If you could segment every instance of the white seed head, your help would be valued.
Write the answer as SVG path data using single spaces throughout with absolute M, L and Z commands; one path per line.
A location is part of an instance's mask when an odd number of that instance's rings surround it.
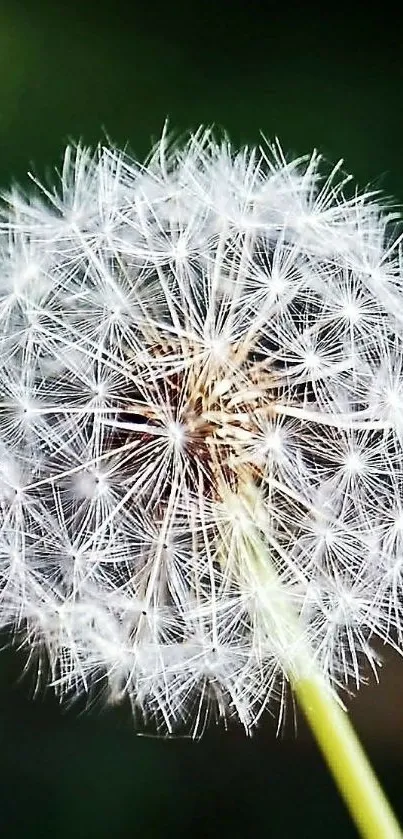
M 401 254 L 396 215 L 372 192 L 347 198 L 340 164 L 324 177 L 319 154 L 287 162 L 278 144 L 238 152 L 201 129 L 179 148 L 163 137 L 144 166 L 111 147 L 67 149 L 57 188 L 51 191 L 37 183 L 34 197 L 15 191 L 4 198 L 0 236 L 0 624 L 47 658 L 51 683 L 62 697 L 89 694 L 99 685 L 110 702 L 128 698 L 135 713 L 157 720 L 166 730 L 200 730 L 212 708 L 220 718 L 236 718 L 249 730 L 277 697 L 304 648 L 332 687 L 361 682 L 364 661 L 377 668 L 376 639 L 400 647 L 403 639 L 403 306 Z

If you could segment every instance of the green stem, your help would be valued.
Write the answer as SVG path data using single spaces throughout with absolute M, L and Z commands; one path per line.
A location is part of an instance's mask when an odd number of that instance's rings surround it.
M 226 562 L 228 570 L 235 575 L 239 586 L 249 592 L 255 592 L 259 615 L 257 631 L 265 635 L 283 666 L 283 670 L 287 677 L 350 813 L 363 839 L 403 839 L 403 835 L 391 808 L 362 748 L 346 713 L 340 706 L 335 695 L 319 669 L 315 656 L 303 631 L 298 614 L 270 558 L 269 549 L 265 543 L 264 534 L 267 530 L 267 519 L 263 503 L 256 488 L 247 484 L 238 495 L 228 493 L 224 499 L 234 522 L 230 540 L 231 550 L 225 551 L 225 535 L 220 553 L 221 561 Z
M 340 707 L 322 679 L 312 677 L 298 680 L 291 685 L 342 796 L 362 837 L 366 839 L 402 839 L 402 833 L 398 823 L 353 728 L 346 712 Z

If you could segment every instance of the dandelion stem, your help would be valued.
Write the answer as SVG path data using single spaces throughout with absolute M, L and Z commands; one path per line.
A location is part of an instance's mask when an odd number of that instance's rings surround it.
M 397 821 L 355 732 L 347 714 L 339 705 L 324 681 L 319 676 L 297 680 L 291 685 L 305 715 L 313 734 L 360 834 L 365 839 L 402 839 L 402 833 Z
M 312 650 L 292 601 L 278 571 L 270 560 L 270 553 L 260 532 L 267 532 L 264 508 L 257 489 L 250 485 L 244 487 L 237 501 L 230 501 L 231 507 L 237 514 L 237 526 L 241 537 L 238 542 L 238 561 L 236 571 L 240 584 L 256 593 L 262 617 L 261 628 L 281 661 L 285 673 L 340 792 L 363 839 L 403 839 L 403 834 L 356 734 L 347 714 L 340 705 L 334 692 L 319 670 Z

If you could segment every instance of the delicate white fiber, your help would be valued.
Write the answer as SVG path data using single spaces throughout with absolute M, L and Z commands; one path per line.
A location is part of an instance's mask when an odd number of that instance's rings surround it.
M 39 185 L 31 198 L 15 190 L 4 198 L 0 239 L 0 624 L 48 659 L 50 681 L 62 697 L 89 694 L 100 684 L 109 702 L 128 697 L 135 713 L 156 720 L 165 730 L 200 729 L 210 708 L 224 718 L 238 718 L 248 731 L 282 691 L 293 659 L 293 645 L 306 647 L 330 685 L 359 684 L 365 659 L 376 670 L 375 638 L 399 647 L 402 641 L 403 513 L 403 322 L 402 266 L 396 215 L 373 193 L 344 197 L 347 180 L 340 165 L 323 177 L 320 155 L 286 161 L 278 144 L 238 151 L 201 129 L 179 148 L 164 136 L 144 166 L 114 148 L 68 148 L 55 191 Z M 252 521 L 267 554 L 267 574 L 252 568 L 245 552 L 251 525 L 241 499 L 253 484 L 260 499 Z M 292 644 L 289 633 L 282 634 L 274 616 L 289 609 L 295 618 Z

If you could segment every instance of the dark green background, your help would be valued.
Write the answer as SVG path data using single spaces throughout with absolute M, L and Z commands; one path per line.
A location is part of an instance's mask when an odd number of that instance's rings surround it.
M 323 5 L 316 10 L 304 3 L 296 12 L 289 3 L 225 2 L 114 2 L 18 3 L 0 1 L 0 185 L 23 179 L 28 168 L 42 175 L 59 162 L 64 144 L 70 138 L 94 143 L 106 135 L 143 157 L 159 134 L 167 115 L 173 128 L 183 131 L 205 122 L 226 128 L 235 141 L 257 142 L 260 129 L 269 137 L 279 136 L 285 150 L 303 153 L 317 146 L 330 160 L 345 159 L 345 168 L 355 173 L 361 187 L 370 182 L 403 200 L 402 140 L 403 100 L 402 27 L 384 3 L 372 14 L 363 3 L 355 18 L 353 3 L 348 14 L 336 5 Z M 303 728 L 296 740 L 291 727 L 279 741 L 269 719 L 251 741 L 239 731 L 210 731 L 200 743 L 136 737 L 125 711 L 79 715 L 77 710 L 61 711 L 52 697 L 29 700 L 29 679 L 18 685 L 19 660 L 6 651 L 0 657 L 0 820 L 6 836 L 72 838 L 193 836 L 252 837 L 355 837 L 353 830 L 321 760 Z M 397 810 L 403 819 L 402 771 L 403 767 L 403 663 L 390 663 L 379 688 L 368 687 L 351 707 L 353 717 Z

